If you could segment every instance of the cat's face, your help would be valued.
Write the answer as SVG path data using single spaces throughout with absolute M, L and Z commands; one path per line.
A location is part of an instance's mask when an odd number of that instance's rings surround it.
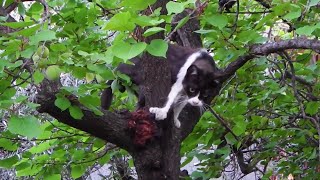
M 216 92 L 213 90 L 218 86 L 219 86 L 218 82 L 212 80 L 212 73 L 206 73 L 194 65 L 191 65 L 187 71 L 187 73 L 183 82 L 183 87 L 185 92 L 188 97 L 187 101 L 190 105 L 194 106 L 198 106 L 200 107 L 204 105 L 204 103 L 209 104 Z

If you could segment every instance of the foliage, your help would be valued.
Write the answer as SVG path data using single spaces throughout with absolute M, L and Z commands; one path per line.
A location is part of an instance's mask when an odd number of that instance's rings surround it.
M 71 103 L 67 97 L 72 94 L 79 98 L 79 102 L 97 115 L 103 114 L 100 110 L 100 91 L 106 87 L 105 80 L 115 80 L 111 86 L 116 96 L 112 108 L 134 110 L 135 100 L 134 92 L 120 93 L 118 84 L 122 82 L 127 88 L 132 86 L 130 79 L 126 76 L 115 72 L 117 65 L 145 52 L 155 56 L 164 57 L 168 46 L 164 40 L 157 39 L 147 43 L 136 36 L 135 27 L 145 28 L 142 39 L 163 31 L 167 37 L 173 30 L 170 25 L 173 16 L 189 8 L 197 8 L 201 14 L 190 14 L 190 18 L 200 18 L 201 26 L 197 33 L 201 34 L 204 46 L 213 50 L 216 63 L 222 68 L 248 52 L 251 45 L 297 38 L 318 38 L 320 34 L 318 0 L 274 1 L 268 7 L 259 1 L 243 0 L 233 6 L 230 13 L 219 10 L 218 1 L 205 1 L 200 8 L 195 6 L 195 0 L 183 0 L 166 3 L 167 14 L 160 16 L 160 9 L 153 9 L 150 15 L 141 14 L 141 10 L 149 8 L 156 0 L 98 0 L 92 1 L 68 0 L 42 0 L 26 3 L 22 1 L 0 0 L 0 43 L 0 114 L 8 125 L 0 135 L 0 147 L 7 151 L 16 151 L 28 142 L 34 146 L 16 155 L 0 160 L 0 168 L 15 168 L 17 176 L 30 176 L 38 178 L 59 179 L 63 176 L 78 178 L 95 166 L 107 164 L 114 155 L 128 155 L 106 142 L 36 112 L 37 105 L 32 94 L 25 92 L 25 88 L 37 90 L 44 79 L 54 80 L 67 75 L 84 82 L 76 85 L 64 82 L 54 104 L 63 111 L 68 110 L 73 118 L 81 121 L 84 114 L 78 106 Z M 183 143 L 181 149 L 181 155 L 187 157 L 182 166 L 188 163 L 195 157 L 200 161 L 198 170 L 190 173 L 193 178 L 201 177 L 205 179 L 219 176 L 230 168 L 237 178 L 256 171 L 265 179 L 276 174 L 292 175 L 308 179 L 319 179 L 320 138 L 319 113 L 320 86 L 318 82 L 320 69 L 317 53 L 309 49 L 281 51 L 277 54 L 270 54 L 256 58 L 239 69 L 233 77 L 226 82 L 220 94 L 211 105 L 222 121 L 226 122 L 231 132 L 210 112 L 206 112 L 193 131 Z M 276 162 L 274 170 L 267 168 L 271 162 Z M 189 17 L 181 21 L 180 28 Z M 6 10 L 9 14 L 3 14 L 1 10 Z M 160 27 L 160 23 L 166 23 L 165 27 Z M 15 14 L 16 20 L 9 19 Z M 70 173 L 64 174 L 66 168 Z

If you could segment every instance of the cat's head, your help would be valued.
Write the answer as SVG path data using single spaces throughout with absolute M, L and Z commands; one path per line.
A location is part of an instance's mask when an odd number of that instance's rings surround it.
M 185 77 L 183 81 L 183 86 L 185 94 L 188 96 L 188 103 L 193 106 L 198 106 L 200 107 L 204 105 L 204 103 L 209 104 L 215 95 L 217 95 L 217 91 L 219 90 L 221 85 L 218 81 L 213 80 L 213 72 L 208 72 L 203 70 L 199 68 L 195 65 L 191 65 L 188 69 Z

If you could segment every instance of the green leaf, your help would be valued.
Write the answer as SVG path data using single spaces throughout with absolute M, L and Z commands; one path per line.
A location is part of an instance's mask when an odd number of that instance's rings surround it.
M 154 56 L 166 57 L 166 53 L 168 49 L 168 44 L 164 40 L 156 39 L 154 40 L 152 40 L 150 44 L 147 47 L 147 52 Z
M 17 177 L 26 176 L 32 176 L 40 172 L 43 168 L 43 166 L 38 164 L 36 165 L 32 165 L 18 171 L 17 172 Z
M 188 16 L 187 16 L 180 20 L 178 24 L 175 28 L 174 31 L 180 28 L 186 23 L 187 23 L 190 18 L 189 14 Z
M 214 30 L 209 30 L 199 29 L 201 30 L 193 31 L 200 34 L 206 34 L 214 32 L 217 32 Z
M 135 28 L 135 24 L 134 23 L 131 19 L 131 15 L 130 12 L 121 12 L 123 13 L 119 13 L 113 16 L 107 24 L 104 29 L 106 30 L 110 30 L 127 31 L 131 31 Z
M 82 118 L 84 115 L 81 109 L 77 106 L 72 105 L 72 106 L 69 107 L 69 111 L 71 116 L 75 119 L 79 119 L 78 120 L 82 119 Z
M 83 96 L 79 98 L 80 103 L 84 104 L 85 105 L 92 105 L 96 107 L 100 105 L 100 98 L 97 96 Z
M 52 144 L 58 140 L 55 139 L 53 140 L 51 140 L 44 142 L 32 147 L 32 148 L 29 149 L 29 152 L 33 154 L 39 153 L 43 153 L 42 152 L 49 149 L 50 147 L 51 149 L 51 144 Z
M 74 20 L 76 23 L 81 24 L 86 24 L 87 22 L 87 18 L 88 12 L 87 8 L 81 8 L 81 9 L 80 11 L 75 13 Z
M 317 5 L 320 1 L 320 0 L 310 0 L 309 6 L 313 6 Z
M 233 135 L 229 132 L 229 134 L 228 132 L 225 136 L 225 140 L 226 138 L 227 143 L 232 145 L 236 143 L 237 141 Z
M 84 166 L 80 165 L 72 165 L 71 168 L 71 174 L 72 178 L 73 178 L 75 179 L 80 177 L 85 173 L 86 169 Z
M 90 55 L 90 54 L 84 51 L 80 50 L 78 52 L 79 55 L 86 57 Z
M 53 175 L 46 176 L 45 175 L 44 180 L 61 180 L 61 175 L 59 174 L 51 174 Z
M 9 140 L 7 139 L 1 138 L 0 141 L 0 147 L 4 148 L 5 150 L 12 151 L 16 151 L 18 149 L 18 145 L 16 144 L 15 144 Z
M 66 51 L 67 49 L 65 45 L 63 44 L 51 44 L 50 47 L 51 50 L 54 51 L 58 52 L 59 51 Z
M 305 109 L 306 113 L 307 113 L 311 115 L 315 115 L 317 113 L 320 106 L 320 103 L 319 102 L 311 101 L 313 102 L 308 102 L 306 106 L 306 111 Z
M 59 79 L 61 72 L 61 70 L 59 66 L 57 65 L 52 65 L 47 68 L 45 74 L 46 72 L 46 77 L 50 80 L 54 80 Z
M 134 10 L 143 10 L 147 8 L 149 6 L 155 3 L 157 1 L 155 0 L 124 0 L 121 4 L 122 6 L 133 9 Z
M 28 12 L 32 14 L 37 14 L 42 12 L 44 8 L 43 9 L 43 5 L 42 5 L 38 2 L 34 2 L 36 3 L 33 3 L 29 9 L 29 11 Z
M 157 18 L 153 18 L 148 16 L 139 16 L 135 18 L 134 21 L 136 24 L 144 27 L 145 26 L 155 26 L 165 21 L 166 20 L 162 19 L 158 20 L 158 16 Z
M 35 84 L 37 84 L 37 85 L 41 83 L 43 81 L 44 77 L 44 76 L 38 69 L 34 72 L 33 77 Z
M 86 68 L 82 67 L 78 67 L 74 66 L 76 67 L 72 67 L 72 73 L 74 77 L 75 75 L 75 77 L 80 79 L 85 77 L 86 73 Z
M 220 29 L 224 28 L 228 23 L 228 18 L 224 15 L 219 14 L 215 14 L 211 16 L 207 18 L 206 17 L 206 21 L 210 24 L 219 28 Z
M 57 107 L 58 107 L 63 111 L 67 109 L 71 106 L 71 103 L 66 97 L 62 96 L 57 96 L 57 98 L 54 103 Z
M 32 54 L 33 55 L 37 48 L 36 46 L 31 46 L 29 47 L 23 51 L 21 52 L 21 56 L 25 58 L 31 58 Z
M 168 12 L 168 15 L 172 14 L 176 14 L 181 13 L 184 9 L 184 5 L 185 4 L 181 3 L 171 1 L 166 4 L 166 8 Z
M 12 133 L 17 134 L 28 137 L 28 139 L 31 139 L 38 136 L 41 132 L 40 128 L 40 124 L 38 120 L 33 116 L 26 116 L 22 117 L 12 116 L 8 124 L 8 130 Z
M 166 29 L 159 27 L 153 27 L 148 29 L 144 32 L 143 36 L 147 37 L 151 35 L 155 34 L 161 31 L 164 31 Z
M 41 41 L 49 41 L 55 39 L 56 39 L 56 33 L 54 31 L 48 30 L 44 30 L 42 31 L 41 31 L 37 33 L 33 36 L 30 37 L 30 44 L 36 44 L 40 42 Z
M 32 165 L 28 162 L 24 162 L 24 160 L 22 160 L 15 165 L 15 170 L 18 171 L 25 169 L 31 166 Z M 31 155 L 27 157 L 24 155 L 23 154 L 23 158 L 31 158 Z
M 232 130 L 236 136 L 238 136 L 244 133 L 246 129 L 246 125 L 244 124 L 238 124 L 232 128 Z
M 111 85 L 111 88 L 113 93 L 118 90 L 119 90 L 120 85 L 119 85 L 117 80 L 114 80 Z
M 181 169 L 183 167 L 190 163 L 193 159 L 193 157 L 186 157 L 188 158 L 184 160 L 184 161 L 180 166 Z
M 8 169 L 12 168 L 14 164 L 15 165 L 19 160 L 19 158 L 16 154 L 15 156 L 12 156 L 12 157 L 0 160 L 0 167 Z
M 301 16 L 301 10 L 299 11 L 294 12 L 296 11 L 294 11 L 287 14 L 282 18 L 290 20 L 297 18 Z
M 142 42 L 134 44 L 131 45 L 131 44 L 124 42 L 119 42 L 112 47 L 112 51 L 115 56 L 125 60 L 131 59 L 131 58 L 135 57 L 144 51 L 147 45 L 145 44 L 147 43 Z
M 316 27 L 314 26 L 310 26 L 306 25 L 306 26 L 301 27 L 296 30 L 296 33 L 301 35 L 305 35 L 309 36 L 315 31 Z
M 119 72 L 117 72 L 117 76 L 121 79 L 123 80 L 127 83 L 129 83 L 131 80 L 129 76 L 125 74 L 123 74 Z
M 99 164 L 104 165 L 110 161 L 114 154 L 117 154 L 113 151 L 107 153 L 102 157 L 98 160 L 98 162 Z
M 23 3 L 20 2 L 18 6 L 18 13 L 22 16 L 24 16 L 26 12 L 26 9 Z
M 15 34 L 22 35 L 28 37 L 36 33 L 37 31 L 41 26 L 40 24 L 29 28 L 24 29 L 14 33 Z
M 86 82 L 90 83 L 91 82 L 94 80 L 95 76 L 95 74 L 91 73 L 86 73 Z
M 1 25 L 11 27 L 9 28 L 14 28 L 14 29 L 26 27 L 34 24 L 34 22 L 32 21 L 27 22 L 23 21 L 19 22 L 12 22 L 4 23 L 0 23 Z

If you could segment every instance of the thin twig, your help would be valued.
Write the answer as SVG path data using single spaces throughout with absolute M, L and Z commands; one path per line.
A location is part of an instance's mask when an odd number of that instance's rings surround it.
M 294 92 L 294 96 L 295 96 L 298 102 L 303 118 L 309 119 L 315 126 L 319 137 L 320 137 L 320 126 L 318 121 L 314 118 L 306 115 L 305 108 L 299 94 L 297 89 L 296 86 L 296 80 L 295 71 L 292 60 L 291 59 L 288 54 L 284 51 L 282 51 L 284 52 L 279 54 L 287 60 L 291 70 L 292 76 L 291 78 L 292 82 L 292 88 Z M 320 138 L 318 138 L 318 156 L 320 162 Z
M 174 30 L 169 33 L 165 38 L 164 40 L 166 41 L 170 41 L 171 38 L 172 40 L 172 36 L 176 33 L 179 28 L 174 28 Z M 197 13 L 197 9 L 195 9 L 191 12 L 190 12 L 188 16 L 190 17 L 194 14 L 195 14 L 196 11 Z M 182 20 L 181 18 L 180 21 Z
M 319 121 L 319 117 L 316 116 L 316 119 L 312 117 L 306 116 L 305 118 L 309 119 L 315 126 L 318 134 L 318 158 L 320 162 L 320 137 L 319 139 L 320 135 L 320 128 Z
M 49 7 L 46 1 L 44 0 L 38 0 L 44 7 L 44 11 L 42 21 L 43 19 L 43 23 L 44 22 L 48 19 L 50 14 L 49 11 Z
M 216 118 L 226 129 L 228 131 L 234 136 L 237 141 L 238 139 L 238 138 L 233 132 L 226 122 L 209 106 L 208 105 L 208 109 L 211 113 L 212 114 L 216 117 Z
M 229 37 L 230 39 L 236 31 L 238 25 L 237 22 L 238 24 L 239 14 L 239 8 L 240 10 L 239 0 L 236 0 L 237 7 L 236 10 L 236 18 L 232 28 L 232 31 Z
M 282 52 L 284 53 L 280 53 L 280 56 L 284 57 L 287 61 L 290 67 L 292 75 L 291 78 L 292 84 L 292 88 L 294 92 L 294 96 L 295 96 L 297 100 L 301 111 L 303 116 L 306 116 L 304 109 L 303 103 L 298 93 L 298 91 L 296 87 L 296 79 L 294 66 L 292 61 L 289 55 L 284 51 Z
M 49 120 L 47 120 L 53 127 L 59 130 L 67 133 L 75 136 L 85 136 L 85 134 L 83 134 L 73 133 L 63 129 L 55 125 Z
M 274 11 L 269 10 L 271 11 L 256 11 L 252 12 L 248 11 L 243 12 L 245 11 L 239 12 L 235 11 L 237 12 L 224 12 L 225 14 L 229 14 L 227 13 L 232 14 L 260 14 L 271 13 Z

